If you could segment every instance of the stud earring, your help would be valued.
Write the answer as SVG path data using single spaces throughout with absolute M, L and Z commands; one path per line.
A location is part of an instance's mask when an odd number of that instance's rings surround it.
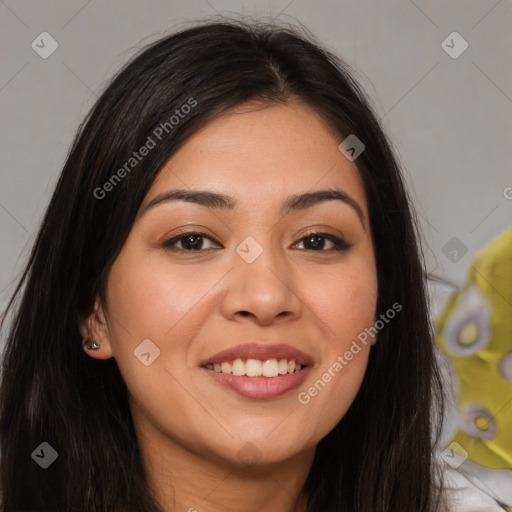
M 91 341 L 93 342 L 86 346 L 88 350 L 95 350 L 99 349 L 100 346 L 93 340 Z M 82 345 L 85 346 L 88 342 L 89 340 L 85 338 Z

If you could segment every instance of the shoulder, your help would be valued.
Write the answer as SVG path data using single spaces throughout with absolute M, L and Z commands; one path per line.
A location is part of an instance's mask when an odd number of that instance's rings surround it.
M 507 509 L 503 505 L 512 506 L 512 500 L 511 492 L 512 486 L 512 471 L 504 470 L 491 470 L 480 466 L 469 461 L 464 461 L 459 465 L 447 463 L 439 459 L 439 467 L 442 480 L 444 510 L 448 512 L 502 512 Z

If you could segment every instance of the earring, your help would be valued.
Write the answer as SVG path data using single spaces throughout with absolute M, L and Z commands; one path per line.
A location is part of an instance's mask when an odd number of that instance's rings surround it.
M 95 350 L 99 349 L 99 345 L 93 340 L 91 341 L 93 342 L 86 346 L 88 350 Z M 84 339 L 83 344 L 84 347 L 89 340 L 88 339 Z

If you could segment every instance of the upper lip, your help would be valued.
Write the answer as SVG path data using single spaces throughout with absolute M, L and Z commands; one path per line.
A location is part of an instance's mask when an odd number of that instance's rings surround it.
M 254 342 L 252 343 L 240 344 L 221 351 L 201 361 L 200 366 L 205 366 L 209 364 L 219 364 L 223 362 L 229 362 L 238 358 L 243 359 L 252 359 L 265 360 L 274 358 L 279 359 L 295 360 L 295 362 L 304 366 L 313 364 L 312 358 L 303 352 L 287 344 L 273 344 L 271 345 Z

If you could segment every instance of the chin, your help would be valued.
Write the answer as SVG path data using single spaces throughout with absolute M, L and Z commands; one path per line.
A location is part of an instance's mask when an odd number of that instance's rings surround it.
M 286 440 L 277 438 L 273 440 L 265 439 L 265 437 L 251 439 L 247 438 L 229 449 L 229 463 L 241 468 L 254 468 L 277 464 L 290 460 L 298 456 L 309 448 L 304 447 L 303 449 L 298 448 L 297 443 L 292 443 L 289 436 Z M 225 451 L 221 454 L 225 456 Z

